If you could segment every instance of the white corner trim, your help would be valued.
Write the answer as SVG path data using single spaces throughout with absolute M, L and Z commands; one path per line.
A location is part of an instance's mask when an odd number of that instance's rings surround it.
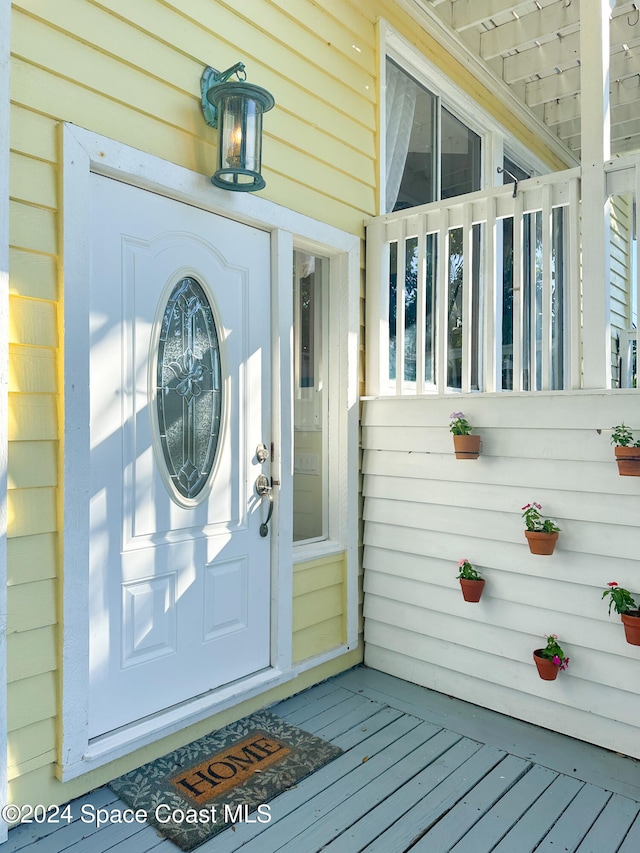
M 456 59 L 465 67 L 491 92 L 498 97 L 507 108 L 522 124 L 544 140 L 549 149 L 570 168 L 580 164 L 579 158 L 531 111 L 516 98 L 508 85 L 479 57 L 471 51 L 461 38 L 442 21 L 434 10 L 421 0 L 397 0 L 397 4 L 443 46 Z M 549 170 L 547 165 L 543 171 Z
M 73 125 L 64 124 L 62 153 L 64 318 L 65 329 L 75 330 L 65 340 L 64 486 L 61 744 L 58 760 L 58 776 L 63 780 L 74 778 L 297 676 L 299 669 L 292 665 L 292 528 L 283 522 L 272 537 L 273 576 L 272 639 L 274 646 L 271 668 L 93 741 L 88 738 L 89 682 L 89 381 L 89 311 L 87 282 L 90 276 L 89 218 L 90 174 L 94 172 L 236 220 L 272 233 L 272 328 L 279 344 L 274 349 L 273 407 L 274 443 L 281 448 L 274 458 L 274 478 L 279 470 L 282 492 L 292 485 L 291 449 L 281 447 L 292 422 L 292 402 L 285 391 L 291 384 L 292 278 L 290 248 L 299 243 L 337 260 L 341 270 L 339 284 L 344 303 L 340 326 L 340 378 L 343 396 L 340 402 L 341 479 L 344 483 L 345 517 L 344 544 L 348 557 L 348 647 L 357 642 L 358 596 L 357 511 L 358 505 L 358 405 L 357 394 L 360 274 L 360 238 L 254 195 L 230 193 L 213 187 L 207 177 Z M 312 667 L 326 659 L 324 654 L 307 662 Z M 287 304 L 290 312 L 277 310 Z
M 0 423 L 6 426 L 8 401 L 8 305 L 9 283 L 9 154 L 10 146 L 9 127 L 10 105 L 10 50 L 11 0 L 0 0 L 0 342 Z M 7 524 L 7 466 L 8 450 L 7 431 L 3 428 L 0 432 L 0 505 L 0 757 L 0 804 L 7 803 L 8 780 L 6 755 L 7 757 L 7 664 L 6 653 L 7 631 L 7 555 L 6 546 Z M 0 819 L 0 843 L 6 840 L 8 831 L 6 823 Z

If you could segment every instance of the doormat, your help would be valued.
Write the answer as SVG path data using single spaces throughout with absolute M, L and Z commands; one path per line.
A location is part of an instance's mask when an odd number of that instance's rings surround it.
M 136 812 L 135 820 L 146 820 L 183 850 L 189 851 L 224 829 L 238 823 L 269 823 L 271 819 L 269 801 L 342 753 L 341 749 L 284 721 L 263 710 L 195 741 L 112 781 L 109 787 Z

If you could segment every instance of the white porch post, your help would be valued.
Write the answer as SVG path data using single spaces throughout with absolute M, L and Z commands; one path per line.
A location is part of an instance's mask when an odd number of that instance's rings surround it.
M 609 284 L 609 204 L 606 193 L 604 164 L 610 157 L 610 117 L 609 94 L 610 32 L 609 19 L 616 0 L 581 0 L 580 18 L 581 88 L 582 206 L 583 331 L 582 345 L 583 365 L 583 388 L 609 388 L 611 383 Z

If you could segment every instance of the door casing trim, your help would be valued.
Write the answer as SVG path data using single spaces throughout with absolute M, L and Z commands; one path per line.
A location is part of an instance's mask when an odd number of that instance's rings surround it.
M 228 193 L 212 187 L 207 177 L 66 122 L 62 128 L 62 191 L 63 195 L 61 279 L 63 283 L 64 328 L 74 333 L 65 335 L 61 382 L 64 393 L 64 448 L 62 467 L 62 655 L 61 738 L 56 771 L 62 782 L 71 779 L 294 678 L 301 668 L 292 664 L 292 571 L 293 559 L 291 491 L 292 451 L 290 439 L 293 418 L 290 388 L 293 305 L 291 294 L 293 246 L 301 244 L 329 256 L 337 271 L 336 277 L 345 309 L 340 341 L 344 344 L 340 382 L 344 423 L 343 459 L 344 511 L 339 538 L 347 558 L 347 643 L 305 664 L 304 668 L 334 658 L 358 646 L 358 562 L 357 545 L 358 433 L 359 268 L 360 238 L 253 195 Z M 89 386 L 89 279 L 91 263 L 89 233 L 90 176 L 92 172 L 210 211 L 271 233 L 272 381 L 272 435 L 276 451 L 272 460 L 272 476 L 282 484 L 272 525 L 271 545 L 272 579 L 272 651 L 270 668 L 92 741 L 88 738 L 89 670 Z
M 10 100 L 10 62 L 11 0 L 0 0 L 0 339 L 3 343 L 0 358 L 0 419 L 3 424 L 7 424 L 8 416 L 9 278 L 9 187 L 10 135 L 9 131 L 11 107 Z M 8 727 L 7 720 L 7 557 L 7 482 L 8 442 L 6 428 L 0 438 L 0 492 L 3 498 L 0 504 L 0 755 L 7 756 Z M 8 778 L 7 760 L 0 761 L 0 802 L 7 803 Z M 8 830 L 6 822 L 0 818 L 0 843 L 6 840 Z

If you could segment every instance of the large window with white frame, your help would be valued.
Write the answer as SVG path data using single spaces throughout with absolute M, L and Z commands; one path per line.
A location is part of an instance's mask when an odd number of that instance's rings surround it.
M 482 137 L 442 102 L 442 98 L 422 84 L 404 68 L 388 56 L 385 65 L 386 87 L 386 171 L 385 212 L 391 212 L 479 190 L 482 182 Z

